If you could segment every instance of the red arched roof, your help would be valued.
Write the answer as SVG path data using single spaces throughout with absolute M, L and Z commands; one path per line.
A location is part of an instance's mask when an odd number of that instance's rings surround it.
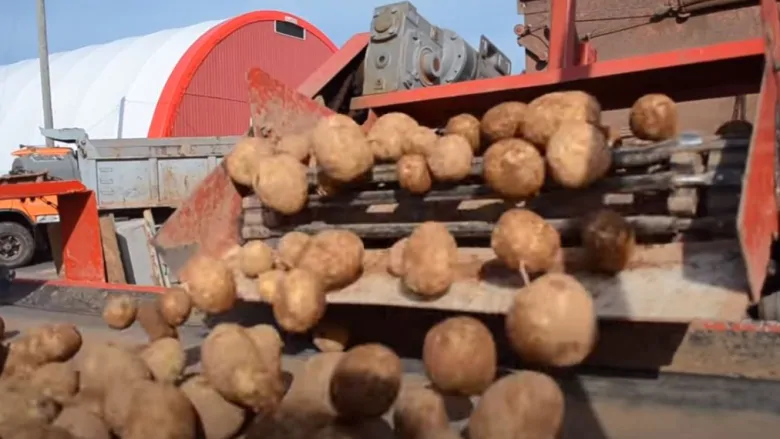
M 327 36 L 312 24 L 301 18 L 291 14 L 279 11 L 266 10 L 250 12 L 227 20 L 217 25 L 197 39 L 181 58 L 167 80 L 156 106 L 149 129 L 148 137 L 167 137 L 171 135 L 177 112 L 182 102 L 186 91 L 198 69 L 218 44 L 240 28 L 257 22 L 270 21 L 287 21 L 291 18 L 297 20 L 296 24 L 305 29 L 308 34 L 318 39 L 329 48 L 331 52 L 335 52 L 339 49 Z

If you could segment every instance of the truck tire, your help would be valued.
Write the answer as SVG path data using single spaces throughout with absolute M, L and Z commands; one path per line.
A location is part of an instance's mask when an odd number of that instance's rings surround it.
M 27 227 L 15 222 L 0 222 L 0 264 L 12 269 L 27 266 L 34 256 L 36 247 L 33 235 Z

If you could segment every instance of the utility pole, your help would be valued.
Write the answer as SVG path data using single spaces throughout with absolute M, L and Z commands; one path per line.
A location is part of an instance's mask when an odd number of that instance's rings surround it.
M 50 129 L 53 128 L 53 117 L 50 78 L 49 59 L 46 21 L 45 0 L 37 0 L 37 19 L 38 35 L 39 57 L 42 101 L 44 121 L 44 128 Z M 52 139 L 46 138 L 46 146 L 53 146 L 54 143 Z

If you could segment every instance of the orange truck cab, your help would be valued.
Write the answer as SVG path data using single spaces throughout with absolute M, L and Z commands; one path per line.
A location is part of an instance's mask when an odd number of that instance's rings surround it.
M 0 264 L 14 269 L 29 264 L 38 250 L 48 248 L 46 225 L 59 222 L 56 197 L 30 197 L 11 200 L 0 200 Z M 79 179 L 78 164 L 72 149 L 67 147 L 45 147 L 24 146 L 11 154 L 15 157 L 10 174 L 0 177 L 0 184 L 12 184 L 51 180 L 70 180 Z

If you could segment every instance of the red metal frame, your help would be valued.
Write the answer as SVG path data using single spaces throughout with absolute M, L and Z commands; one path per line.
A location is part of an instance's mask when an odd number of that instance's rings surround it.
M 628 108 L 638 96 L 648 92 L 665 92 L 678 101 L 684 101 L 718 96 L 757 93 L 763 64 L 764 40 L 759 38 L 627 58 L 601 61 L 589 65 L 431 87 L 359 97 L 352 100 L 351 107 L 355 109 L 372 109 L 380 114 L 390 111 L 403 111 L 432 126 L 440 125 L 450 116 L 459 112 L 482 112 L 503 101 L 514 99 L 524 101 L 556 89 L 577 88 L 590 92 L 599 98 L 604 109 Z M 616 85 L 621 91 L 616 94 Z
M 104 258 L 101 241 L 97 204 L 95 194 L 78 181 L 55 181 L 51 182 L 25 183 L 0 185 L 0 200 L 6 200 L 32 197 L 57 196 L 62 238 L 62 258 L 65 275 L 69 280 L 85 282 L 98 282 L 105 283 Z
M 370 37 L 370 33 L 361 33 L 353 36 L 336 52 L 322 65 L 309 76 L 297 89 L 298 93 L 311 98 L 315 97 L 323 88 L 351 62 L 367 48 Z

